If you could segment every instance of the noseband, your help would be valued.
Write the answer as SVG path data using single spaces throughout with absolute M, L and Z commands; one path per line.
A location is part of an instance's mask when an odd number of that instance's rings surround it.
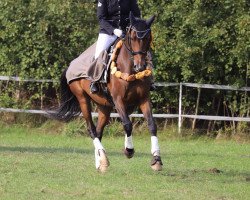
M 125 41 L 127 37 L 128 44 L 129 46 L 126 45 L 126 43 L 124 43 L 125 46 L 128 51 L 130 52 L 131 56 L 147 54 L 147 51 L 149 50 L 141 51 L 143 50 L 137 51 L 133 51 L 131 41 L 132 39 L 130 35 L 132 29 L 136 34 L 136 37 L 141 40 L 147 36 L 149 34 L 151 34 L 151 30 L 150 28 L 143 31 L 140 31 L 136 30 L 136 28 L 132 26 L 129 26 L 127 29 L 127 33 L 124 39 Z M 151 42 L 150 40 L 149 42 Z

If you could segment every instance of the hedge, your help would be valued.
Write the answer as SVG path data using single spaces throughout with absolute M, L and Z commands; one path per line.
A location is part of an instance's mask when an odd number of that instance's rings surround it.
M 148 18 L 153 14 L 157 15 L 153 28 L 154 46 L 153 50 L 155 70 L 155 80 L 162 82 L 188 82 L 233 85 L 238 87 L 249 86 L 250 76 L 250 17 L 249 13 L 250 3 L 246 0 L 190 0 L 186 1 L 178 0 L 138 0 L 142 13 L 142 18 Z M 35 0 L 2 0 L 0 4 L 0 75 L 17 76 L 25 78 L 50 79 L 58 80 L 62 71 L 67 67 L 72 60 L 97 39 L 98 31 L 98 25 L 96 17 L 96 0 L 70 0 L 66 1 L 54 0 L 45 0 L 41 1 Z M 204 113 L 225 114 L 237 116 L 249 116 L 249 92 L 223 92 L 206 90 L 205 94 L 201 92 L 199 112 Z M 44 95 L 49 95 L 46 84 L 40 86 L 36 84 L 32 85 L 0 82 L 0 106 L 25 107 L 37 107 L 36 100 L 46 99 Z M 178 107 L 178 94 L 176 88 L 159 88 L 152 96 L 152 100 L 157 112 L 175 112 Z M 197 89 L 187 89 L 184 93 L 185 97 L 184 101 L 185 111 L 194 114 L 197 98 Z

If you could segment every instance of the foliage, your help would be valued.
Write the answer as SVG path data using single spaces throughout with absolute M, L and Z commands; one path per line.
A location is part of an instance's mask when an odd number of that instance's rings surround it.
M 249 87 L 250 73 L 249 69 L 250 63 L 250 21 L 249 10 L 250 6 L 249 1 L 243 0 L 239 1 L 227 0 L 194 0 L 190 1 L 170 0 L 158 0 L 157 4 L 153 1 L 141 1 L 140 5 L 143 9 L 146 16 L 155 13 L 157 17 L 153 27 L 154 33 L 154 51 L 156 80 L 167 82 L 183 82 L 204 83 L 226 85 L 233 85 L 237 87 Z M 233 116 L 249 116 L 250 99 L 249 92 L 239 92 L 202 90 L 199 114 L 207 114 Z M 161 108 L 161 112 L 178 109 L 178 102 L 176 93 L 177 89 L 168 88 L 159 90 L 153 96 L 154 107 Z M 189 113 L 194 114 L 197 92 L 196 90 L 185 89 L 183 101 L 184 109 Z
M 65 125 L 62 132 L 65 135 L 71 137 L 73 137 L 86 134 L 87 136 L 88 134 L 86 124 L 84 123 L 82 119 L 77 118 L 77 119 L 70 122 L 66 124 Z
M 16 1 L 12 0 L 5 0 L 0 2 L 0 41 L 1 45 L 0 52 L 0 69 L 1 75 L 14 76 L 18 76 L 23 78 L 46 79 L 58 80 L 63 70 L 69 65 L 70 61 L 76 57 L 88 46 L 96 39 L 92 36 L 97 34 L 97 29 L 94 10 L 95 4 L 90 1 L 68 1 L 63 3 L 59 0 L 45 0 L 43 1 L 29 0 Z M 27 86 L 11 87 L 13 91 L 3 90 L 7 93 L 12 93 L 12 97 L 20 89 L 27 89 L 33 92 L 32 99 L 38 99 L 42 97 L 43 88 L 49 88 L 45 83 L 42 88 L 37 88 L 35 83 Z M 1 98 L 1 104 L 7 101 Z M 18 106 L 24 106 L 20 101 Z
M 232 0 L 191 0 L 187 1 L 175 0 L 138 0 L 142 13 L 142 18 L 148 18 L 153 14 L 157 15 L 153 26 L 154 48 L 155 80 L 161 82 L 188 82 L 233 85 L 237 87 L 249 86 L 250 72 L 250 16 L 248 12 L 250 7 L 249 1 L 245 0 L 236 1 Z M 76 0 L 65 1 L 55 0 L 45 0 L 41 1 L 33 0 L 2 0 L 0 4 L 0 75 L 15 76 L 26 78 L 58 80 L 63 69 L 67 67 L 72 60 L 97 39 L 98 25 L 96 18 L 96 1 Z M 50 84 L 20 84 L 0 82 L 1 97 L 0 95 L 0 107 L 15 107 L 28 108 L 43 107 L 46 101 L 50 103 L 58 97 L 57 91 L 58 83 Z M 199 113 L 209 113 L 236 116 L 249 116 L 250 101 L 249 92 L 222 92 L 207 91 L 201 97 Z M 152 94 L 152 100 L 157 112 L 168 112 L 175 113 L 178 108 L 178 99 L 177 88 L 161 88 Z M 195 104 L 197 96 L 197 90 L 187 90 L 183 92 L 185 96 L 184 102 L 185 110 L 193 114 L 195 110 Z M 56 89 L 51 91 L 51 87 Z M 227 108 L 231 112 L 226 112 Z M 51 97 L 48 101 L 47 96 Z

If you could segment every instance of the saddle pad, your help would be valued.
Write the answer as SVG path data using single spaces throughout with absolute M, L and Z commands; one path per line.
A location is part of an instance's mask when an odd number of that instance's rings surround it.
M 93 81 L 97 81 L 101 78 L 102 74 L 106 67 L 106 60 L 108 56 L 108 54 L 106 50 L 102 52 L 98 58 L 94 60 L 94 56 L 96 48 L 96 43 L 94 43 L 79 56 L 71 62 L 67 70 L 66 75 L 67 82 L 68 84 L 74 80 L 81 78 L 84 78 Z

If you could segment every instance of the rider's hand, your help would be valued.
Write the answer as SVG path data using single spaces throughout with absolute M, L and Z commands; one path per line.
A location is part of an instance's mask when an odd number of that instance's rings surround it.
M 118 37 L 121 37 L 123 32 L 121 31 L 123 30 L 118 29 L 114 29 L 113 33 Z

